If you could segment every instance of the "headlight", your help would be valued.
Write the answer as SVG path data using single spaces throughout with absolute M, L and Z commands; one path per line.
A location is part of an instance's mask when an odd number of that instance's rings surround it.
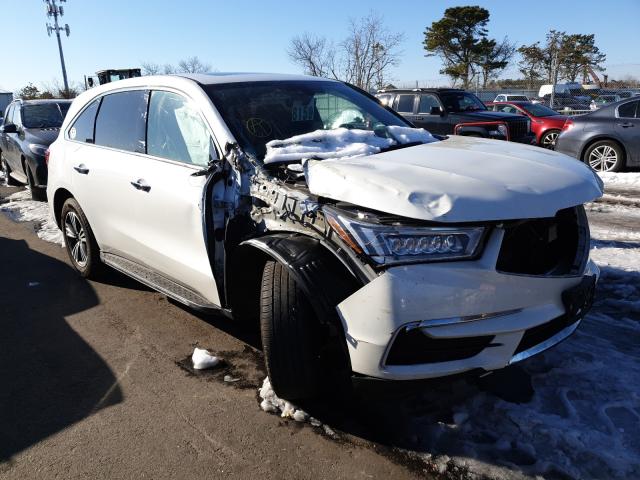
M 508 130 L 506 125 L 502 125 L 502 124 L 497 126 L 497 130 L 499 134 L 505 137 L 509 136 L 508 135 Z
M 484 227 L 420 227 L 374 223 L 378 219 L 372 214 L 352 214 L 329 207 L 324 207 L 325 218 L 333 230 L 338 235 L 356 252 L 370 257 L 375 263 L 384 264 L 468 259 L 476 255 L 484 231 Z
M 31 152 L 37 155 L 44 156 L 46 151 L 48 147 L 43 145 L 37 144 L 29 144 L 29 148 Z

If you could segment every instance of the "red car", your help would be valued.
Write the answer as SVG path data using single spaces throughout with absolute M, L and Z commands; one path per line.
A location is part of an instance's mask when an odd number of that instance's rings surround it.
M 564 124 L 568 117 L 560 114 L 550 108 L 543 105 L 530 102 L 520 101 L 511 101 L 509 102 L 490 102 L 486 104 L 488 109 L 493 111 L 524 115 L 530 118 L 531 122 L 531 130 L 536 136 L 537 144 L 545 148 L 554 149 L 556 141 Z

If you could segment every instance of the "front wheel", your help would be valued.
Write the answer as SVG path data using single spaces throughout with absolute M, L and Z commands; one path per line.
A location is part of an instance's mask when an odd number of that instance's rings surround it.
M 27 179 L 27 187 L 30 191 L 32 199 L 36 201 L 47 201 L 46 193 L 46 189 L 39 187 L 34 186 L 35 184 L 34 178 L 33 174 L 28 166 L 25 166 L 25 171 Z
M 608 140 L 603 140 L 595 143 L 587 149 L 584 160 L 593 170 L 603 172 L 617 172 L 624 166 L 624 153 L 622 149 L 618 144 Z
M 20 184 L 16 180 L 12 178 L 10 174 L 11 170 L 9 166 L 6 161 L 2 158 L 2 154 L 0 152 L 0 167 L 1 167 L 4 179 L 4 185 L 9 186 L 17 186 Z
M 549 149 L 554 150 L 560 131 L 558 130 L 551 130 L 544 133 L 540 140 L 540 146 Z
M 317 394 L 321 383 L 319 361 L 319 323 L 307 298 L 286 268 L 278 262 L 268 261 L 265 265 L 263 272 L 260 299 L 260 319 L 263 349 L 267 371 L 274 391 L 278 396 L 290 400 L 309 398 Z
M 98 246 L 88 221 L 84 213 L 78 203 L 74 198 L 68 198 L 64 204 L 61 212 L 60 225 L 62 230 L 67 251 L 73 267 L 85 278 L 95 278 L 101 272 L 103 265 L 100 259 Z

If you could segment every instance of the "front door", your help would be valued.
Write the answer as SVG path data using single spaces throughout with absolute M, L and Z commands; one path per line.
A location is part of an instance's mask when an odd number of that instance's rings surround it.
M 640 162 L 640 100 L 619 105 L 615 126 L 615 130 L 618 136 L 622 141 L 625 146 L 625 150 L 630 157 L 628 163 L 633 164 Z

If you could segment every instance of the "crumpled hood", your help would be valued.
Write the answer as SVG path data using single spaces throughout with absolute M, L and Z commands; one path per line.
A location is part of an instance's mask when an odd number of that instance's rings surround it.
M 594 200 L 603 194 L 602 184 L 594 173 L 584 164 L 563 154 L 541 148 L 503 141 L 453 136 L 446 140 L 363 157 L 319 161 L 309 160 L 304 167 L 309 189 L 313 194 L 383 212 L 416 219 L 443 222 L 466 222 L 551 217 L 559 210 Z

